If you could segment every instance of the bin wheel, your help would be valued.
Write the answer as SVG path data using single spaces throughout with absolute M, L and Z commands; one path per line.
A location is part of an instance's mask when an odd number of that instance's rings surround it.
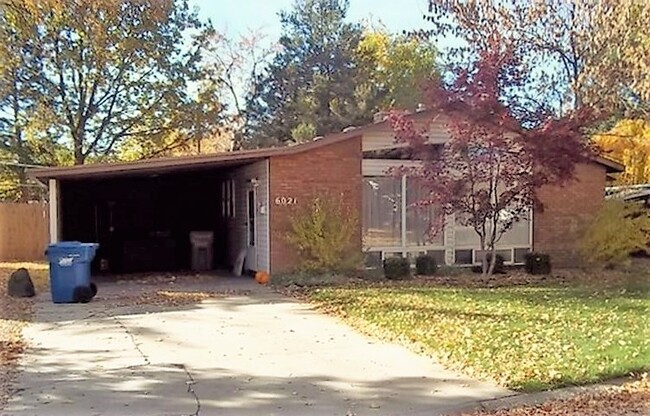
M 97 293 L 98 289 L 96 284 L 93 282 L 91 282 L 90 285 L 90 289 L 92 293 L 92 297 L 95 297 Z
M 87 286 L 79 286 L 74 289 L 73 295 L 73 299 L 75 302 L 82 303 L 89 303 L 93 296 L 91 288 Z

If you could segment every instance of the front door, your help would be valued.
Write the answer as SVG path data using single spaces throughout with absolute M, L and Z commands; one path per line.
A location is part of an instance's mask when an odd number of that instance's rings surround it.
M 246 265 L 246 269 L 251 270 L 257 270 L 257 258 L 256 245 L 257 241 L 256 206 L 256 188 L 252 188 L 247 191 L 247 219 L 246 236 L 247 242 Z

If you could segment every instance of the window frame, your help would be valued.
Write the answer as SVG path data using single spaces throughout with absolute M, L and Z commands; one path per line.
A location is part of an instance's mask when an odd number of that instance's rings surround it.
M 407 195 L 407 183 L 408 175 L 401 175 L 401 240 L 399 245 L 387 246 L 376 246 L 363 244 L 363 252 L 380 252 L 380 258 L 383 260 L 389 256 L 398 254 L 405 258 L 411 253 L 419 253 L 443 250 L 446 254 L 446 264 L 462 267 L 467 267 L 478 264 L 476 260 L 476 252 L 480 252 L 480 248 L 474 244 L 458 244 L 455 236 L 457 227 L 454 215 L 448 216 L 445 222 L 445 226 L 441 233 L 441 243 L 429 244 L 418 246 L 407 244 L 407 213 L 406 209 L 408 204 Z M 511 251 L 511 261 L 505 263 L 511 265 L 521 265 L 521 262 L 516 262 L 515 251 L 522 250 L 533 251 L 534 218 L 534 209 L 530 208 L 528 219 L 528 244 L 497 244 L 497 250 Z M 455 261 L 455 250 L 472 250 L 473 264 L 457 265 Z M 375 169 L 372 174 L 363 174 L 364 186 L 367 180 L 379 179 L 393 176 L 388 174 L 377 174 Z M 365 192 L 362 212 L 365 216 L 366 209 Z M 365 238 L 365 226 L 362 230 L 362 239 Z
M 400 241 L 398 245 L 385 246 L 383 245 L 364 245 L 363 250 L 369 252 L 374 252 L 378 251 L 382 252 L 382 259 L 386 258 L 384 253 L 401 253 L 404 257 L 409 253 L 419 253 L 428 251 L 445 250 L 445 230 L 441 231 L 440 243 L 437 242 L 428 244 L 418 245 L 410 244 L 408 240 L 408 228 L 407 219 L 408 215 L 407 210 L 409 205 L 407 199 L 408 191 L 407 187 L 408 181 L 408 175 L 402 175 L 399 177 L 400 183 Z M 384 178 L 397 178 L 390 175 L 363 175 L 364 186 L 367 180 L 378 180 Z M 365 213 L 366 209 L 366 202 L 364 199 L 362 212 Z
M 230 219 L 234 219 L 236 216 L 236 209 L 235 205 L 236 201 L 235 182 L 233 178 L 230 178 L 222 181 L 222 193 L 221 197 L 222 213 L 223 218 Z

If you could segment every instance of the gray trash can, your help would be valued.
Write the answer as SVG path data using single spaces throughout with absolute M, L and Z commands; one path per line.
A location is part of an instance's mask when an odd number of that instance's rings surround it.
M 213 255 L 213 249 L 214 233 L 211 231 L 192 231 L 190 234 L 190 241 L 192 246 L 191 261 L 191 269 L 194 271 L 203 271 L 212 269 Z

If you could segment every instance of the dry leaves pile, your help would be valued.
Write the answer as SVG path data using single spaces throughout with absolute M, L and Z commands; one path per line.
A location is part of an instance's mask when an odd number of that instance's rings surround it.
M 31 319 L 33 300 L 8 297 L 6 291 L 7 281 L 12 272 L 19 268 L 23 267 L 28 270 L 38 293 L 49 289 L 49 278 L 48 265 L 44 263 L 31 263 L 27 262 L 17 263 L 10 263 L 0 262 L 0 394 L 0 409 L 6 404 L 13 381 L 17 373 L 17 366 L 19 358 L 25 347 L 22 337 L 22 328 Z
M 191 273 L 152 272 L 150 273 L 138 273 L 122 275 L 117 274 L 113 275 L 110 275 L 109 280 L 120 285 L 133 285 L 156 286 L 164 284 L 175 285 L 173 284 L 204 283 L 214 281 L 215 276 L 211 274 Z
M 473 416 L 633 416 L 650 415 L 650 382 L 647 378 L 642 380 L 619 387 L 606 390 L 580 394 L 567 399 L 550 401 L 538 406 L 531 406 L 508 410 L 488 411 L 482 411 L 470 414 Z
M 248 295 L 248 291 L 235 290 L 209 291 L 187 291 L 167 289 L 162 290 L 154 288 L 148 288 L 144 289 L 131 291 L 122 291 L 108 295 L 99 295 L 92 303 L 102 303 L 110 307 L 150 306 L 170 308 L 197 304 L 209 299 L 220 298 L 229 296 Z
M 174 307 L 199 303 L 210 298 L 223 297 L 228 295 L 227 293 L 188 291 L 154 290 L 144 290 L 134 294 L 132 293 L 115 294 L 108 296 L 99 297 L 92 303 L 104 303 L 111 307 L 147 306 Z
M 18 299 L 7 296 L 5 290 L 0 295 L 0 409 L 6 404 L 13 381 L 16 375 L 18 360 L 25 347 L 22 337 L 22 328 L 30 318 L 31 312 L 32 301 L 27 299 Z
M 247 290 L 202 290 L 209 286 L 209 282 L 214 282 L 215 276 L 208 274 L 145 273 L 144 273 L 139 274 L 109 276 L 113 290 L 106 292 L 100 282 L 99 287 L 99 293 L 92 303 L 103 303 L 110 307 L 121 307 L 142 306 L 165 307 L 170 308 L 200 303 L 209 299 L 237 295 L 249 295 Z M 194 286 L 194 290 L 187 290 L 187 288 Z M 197 289 L 197 284 L 203 289 Z
M 25 347 L 22 337 L 22 328 L 31 318 L 33 301 L 29 299 L 12 298 L 8 296 L 6 290 L 8 276 L 19 267 L 25 267 L 29 269 L 38 291 L 47 286 L 46 280 L 47 268 L 40 264 L 18 264 L 0 263 L 0 382 L 0 409 L 6 404 L 13 381 L 16 375 L 18 360 Z

